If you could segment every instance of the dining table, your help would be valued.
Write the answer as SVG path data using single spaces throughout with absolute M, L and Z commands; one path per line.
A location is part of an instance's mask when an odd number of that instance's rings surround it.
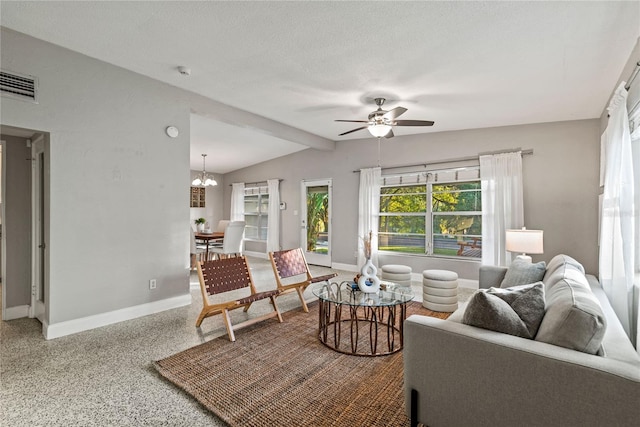
M 200 241 L 206 243 L 205 261 L 209 259 L 209 245 L 210 241 L 215 240 L 222 240 L 224 237 L 224 232 L 213 231 L 211 232 L 195 232 L 194 235 L 196 241 Z

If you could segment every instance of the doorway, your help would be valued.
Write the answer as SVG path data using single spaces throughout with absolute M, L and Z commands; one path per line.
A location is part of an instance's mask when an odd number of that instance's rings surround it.
M 323 179 L 321 180 L 309 180 L 302 181 L 301 214 L 301 238 L 302 246 L 305 250 L 305 256 L 309 264 L 331 267 L 331 241 L 332 227 L 331 206 L 332 202 L 331 197 L 332 183 L 332 179 Z
M 49 134 L 37 131 L 1 125 L 2 155 L 0 208 L 2 249 L 0 255 L 2 282 L 2 320 L 9 320 L 27 317 L 37 318 L 44 326 L 48 321 L 48 250 L 45 244 L 48 233 L 49 198 L 48 183 L 49 157 L 48 152 Z

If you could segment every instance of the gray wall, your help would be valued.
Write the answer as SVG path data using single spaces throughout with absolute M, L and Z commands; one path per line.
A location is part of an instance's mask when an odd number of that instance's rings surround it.
M 534 260 L 549 260 L 558 253 L 566 253 L 581 261 L 589 272 L 597 272 L 597 211 L 599 152 L 599 120 L 584 120 L 435 133 L 398 137 L 383 141 L 381 150 L 382 166 L 394 166 L 473 156 L 480 153 L 514 148 L 533 149 L 535 154 L 523 157 L 525 223 L 528 228 L 545 230 L 545 254 L 534 256 Z M 282 212 L 282 247 L 299 246 L 299 217 L 293 214 L 293 210 L 300 210 L 300 183 L 301 179 L 333 178 L 333 262 L 354 265 L 357 240 L 357 219 L 359 174 L 351 171 L 377 165 L 377 144 L 374 138 L 338 142 L 334 152 L 323 152 L 310 149 L 224 175 L 226 183 L 260 181 L 270 178 L 281 178 L 281 200 L 287 203 L 287 209 Z M 395 262 L 411 265 L 415 272 L 434 267 L 451 269 L 468 279 L 477 279 L 478 262 L 425 257 L 392 255 L 381 257 L 380 264 Z M 229 212 L 231 188 L 225 187 L 225 212 Z
M 188 272 L 189 237 L 186 223 L 189 217 L 189 141 L 190 111 L 187 92 L 59 47 L 3 28 L 1 38 L 1 59 L 3 69 L 37 76 L 39 80 L 39 104 L 1 97 L 2 124 L 50 132 L 50 238 L 49 243 L 50 285 L 48 323 L 55 323 L 168 298 L 189 293 Z M 163 131 L 170 124 L 181 130 L 179 138 L 168 138 Z M 149 290 L 148 280 L 157 279 L 157 290 Z
M 0 138 L 6 142 L 3 154 L 6 158 L 6 165 L 5 176 L 6 180 L 5 215 L 4 221 L 6 236 L 6 271 L 3 272 L 2 283 L 7 308 L 30 305 L 31 273 L 31 162 L 27 159 L 31 158 L 31 149 L 26 147 L 26 139 L 0 134 Z

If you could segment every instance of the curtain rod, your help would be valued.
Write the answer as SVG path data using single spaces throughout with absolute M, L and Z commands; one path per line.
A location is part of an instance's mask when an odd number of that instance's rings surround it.
M 526 155 L 533 155 L 533 149 L 522 150 L 518 149 L 513 149 L 511 150 L 504 150 L 491 152 L 481 153 L 476 156 L 469 156 L 452 159 L 448 159 L 436 161 L 413 164 L 394 166 L 384 167 L 380 170 L 396 169 L 401 168 L 415 167 L 419 166 L 426 167 L 430 165 L 436 165 L 440 164 L 462 162 L 462 161 L 479 160 L 479 157 L 485 155 L 492 155 L 513 152 L 521 151 L 523 156 Z M 362 170 L 354 170 L 353 173 L 358 173 Z
M 268 181 L 266 180 L 262 180 L 264 181 L 251 182 L 245 183 L 244 182 L 245 186 L 248 185 L 267 184 L 268 184 Z M 282 179 L 278 179 L 279 182 L 281 182 L 284 180 Z M 234 184 L 229 184 L 229 186 L 232 186 Z
M 630 87 L 640 71 L 640 61 L 638 61 L 635 66 L 634 70 L 631 75 L 627 84 L 625 87 L 626 90 L 629 91 Z

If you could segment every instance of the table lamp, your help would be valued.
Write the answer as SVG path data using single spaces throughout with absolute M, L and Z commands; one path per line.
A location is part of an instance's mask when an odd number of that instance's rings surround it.
M 516 229 L 506 230 L 505 241 L 507 251 L 512 252 L 521 253 L 516 258 L 531 262 L 532 258 L 526 254 L 543 254 L 543 230 L 528 230 L 524 227 L 521 229 Z

